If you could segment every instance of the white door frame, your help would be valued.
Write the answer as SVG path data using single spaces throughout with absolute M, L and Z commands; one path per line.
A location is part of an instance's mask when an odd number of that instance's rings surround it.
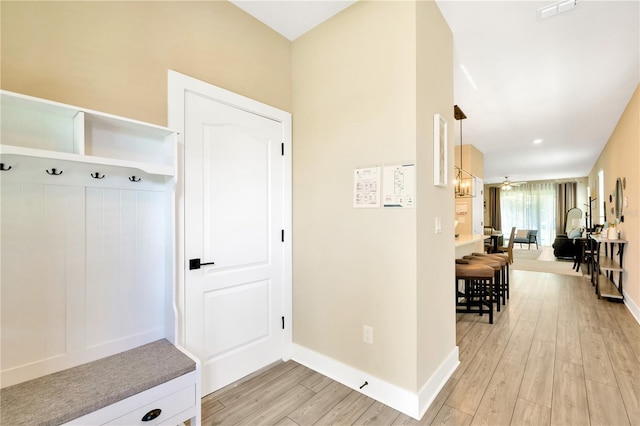
M 169 69 L 168 74 L 168 127 L 178 131 L 177 156 L 176 213 L 176 284 L 175 288 L 176 296 L 176 343 L 185 348 L 185 316 L 186 300 L 185 275 L 187 270 L 185 254 L 184 191 L 184 163 L 185 91 L 201 93 L 205 90 L 216 93 L 214 100 L 282 123 L 283 129 L 284 158 L 282 174 L 283 184 L 283 225 L 284 229 L 282 285 L 283 291 L 282 305 L 286 323 L 284 332 L 282 360 L 286 361 L 291 358 L 292 334 L 292 220 L 291 142 L 291 114 L 289 113 Z

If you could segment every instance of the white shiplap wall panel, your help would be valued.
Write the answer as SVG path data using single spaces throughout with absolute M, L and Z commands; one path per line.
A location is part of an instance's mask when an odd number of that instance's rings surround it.
M 167 260 L 166 221 L 167 194 L 163 192 L 17 182 L 3 179 L 1 187 L 1 316 L 2 332 L 0 338 L 2 381 L 5 386 L 66 368 L 161 338 L 165 333 L 165 288 Z
M 69 317 L 68 308 L 69 282 L 74 273 L 69 271 L 68 258 L 72 255 L 78 257 L 80 265 L 84 263 L 84 251 L 70 253 L 68 245 L 73 240 L 66 235 L 82 229 L 84 194 L 81 188 L 62 186 L 8 182 L 2 182 L 2 371 L 46 359 L 62 356 L 70 350 L 67 334 Z
M 67 220 L 65 225 L 65 240 L 66 256 L 65 260 L 66 286 L 66 312 L 67 348 L 70 353 L 78 353 L 84 349 L 85 331 L 85 281 L 86 277 L 85 254 L 85 229 L 86 217 L 85 203 L 86 199 L 85 188 L 80 186 L 75 186 L 69 189 L 69 195 L 66 200 L 66 211 L 73 211 L 73 220 Z
M 120 290 L 118 293 L 119 317 L 119 332 L 124 335 L 130 335 L 135 334 L 137 329 L 140 325 L 136 322 L 137 306 L 141 299 L 141 295 L 139 290 L 142 285 L 136 278 L 136 272 L 138 268 L 137 261 L 137 246 L 136 242 L 138 234 L 136 216 L 136 192 L 132 191 L 120 191 L 120 204 L 121 222 L 119 232 L 120 243 L 119 256 L 119 280 Z M 143 253 L 143 257 L 147 255 Z
M 22 307 L 20 314 L 22 335 L 20 339 L 21 352 L 19 360 L 23 363 L 29 363 L 45 357 L 43 330 L 46 322 L 43 309 L 47 302 L 45 293 L 48 277 L 43 273 L 46 269 L 45 260 L 45 250 L 43 244 L 39 244 L 39 240 L 43 234 L 45 217 L 45 186 L 35 184 L 23 184 L 20 202 L 22 206 L 20 221 L 23 232 L 20 250 L 23 254 L 15 268 L 13 275 L 22 278 L 9 285 L 16 285 L 22 288 L 19 302 Z M 57 257 L 57 253 L 52 250 L 51 257 Z
M 166 219 L 167 210 L 166 193 L 139 191 L 137 195 L 137 203 L 136 222 L 138 231 L 137 244 L 137 270 L 136 281 L 142 284 L 138 287 L 139 299 L 136 322 L 143 329 L 152 329 L 164 324 L 165 312 L 160 308 L 166 306 L 165 297 L 170 298 L 171 294 L 164 291 L 159 291 L 159 284 L 166 281 L 166 263 L 158 260 L 170 261 L 166 256 L 167 250 L 167 244 L 165 235 L 156 231 L 160 229 L 165 229 L 168 225 Z
M 42 223 L 43 234 L 38 241 L 41 248 L 41 258 L 39 263 L 42 267 L 45 303 L 39 307 L 43 312 L 45 319 L 44 329 L 45 359 L 66 353 L 66 323 L 66 295 L 67 291 L 66 262 L 67 256 L 72 255 L 67 250 L 66 244 L 67 220 L 77 221 L 78 212 L 67 208 L 67 195 L 75 188 L 51 185 L 46 185 L 45 190 Z
M 119 235 L 118 211 L 114 211 L 114 196 L 118 196 L 118 190 L 110 189 L 86 188 L 86 279 L 85 346 L 89 348 L 98 345 L 102 342 L 115 339 L 117 335 L 118 299 L 114 300 L 116 291 L 113 287 L 118 285 L 116 278 L 119 269 L 110 270 L 111 265 L 117 265 L 118 253 L 115 249 Z M 109 228 L 113 232 L 106 232 Z
M 158 231 L 163 229 L 164 193 L 95 188 L 87 188 L 87 248 L 87 273 L 86 292 L 87 306 L 92 308 L 86 315 L 86 346 L 90 348 L 115 340 L 156 332 L 164 328 L 163 293 L 158 291 L 158 284 L 164 282 L 165 263 L 164 252 L 164 234 Z
M 23 288 L 18 284 L 25 251 L 23 247 L 24 241 L 20 236 L 22 225 L 21 215 L 22 207 L 21 184 L 3 181 L 0 197 L 2 218 L 1 230 L 2 234 L 1 259 L 2 275 L 1 286 L 1 314 L 2 332 L 0 336 L 0 343 L 2 370 L 19 365 L 21 361 L 22 345 L 20 339 L 22 330 L 21 319 L 21 307 Z

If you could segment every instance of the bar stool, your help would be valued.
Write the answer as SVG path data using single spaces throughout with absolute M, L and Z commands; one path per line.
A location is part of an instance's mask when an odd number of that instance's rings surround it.
M 510 288 L 509 284 L 510 278 L 509 268 L 510 262 L 508 254 L 504 253 L 493 253 L 489 254 L 481 253 L 472 253 L 473 256 L 487 257 L 498 258 L 503 266 L 502 271 L 502 276 L 501 285 L 506 295 L 506 299 L 509 299 L 510 294 Z
M 494 284 L 493 288 L 495 295 L 496 307 L 497 311 L 501 311 L 500 304 L 500 300 L 502 296 L 503 304 L 505 295 L 501 283 L 501 274 L 502 266 L 499 260 L 486 257 L 474 256 L 470 255 L 468 256 L 464 256 L 459 262 L 479 263 L 488 266 L 492 268 L 494 272 Z
M 472 260 L 488 262 L 492 262 L 492 266 L 496 273 L 496 290 L 498 303 L 500 303 L 500 299 L 502 298 L 502 305 L 505 305 L 508 297 L 508 277 L 506 268 L 508 264 L 508 260 L 501 256 L 494 256 L 493 254 L 485 255 L 477 255 L 473 254 L 464 257 Z M 498 267 L 496 268 L 495 262 L 498 263 Z
M 456 262 L 456 313 L 478 313 L 481 317 L 485 312 L 484 307 L 488 308 L 486 311 L 489 315 L 489 323 L 493 325 L 493 296 L 494 292 L 493 287 L 494 269 L 488 266 L 478 263 L 460 263 Z M 464 293 L 458 290 L 458 280 L 464 280 Z M 462 298 L 466 299 L 463 301 L 459 300 Z M 472 308 L 477 307 L 477 310 Z

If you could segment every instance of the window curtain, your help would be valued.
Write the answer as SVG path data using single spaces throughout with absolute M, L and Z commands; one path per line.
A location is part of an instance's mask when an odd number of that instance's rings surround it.
M 515 186 L 509 191 L 500 191 L 502 229 L 510 229 L 514 226 L 518 229 L 538 230 L 538 241 L 539 245 L 551 246 L 555 238 L 556 232 L 556 187 L 554 183 L 541 183 L 537 184 L 526 184 Z
M 489 219 L 490 221 L 487 225 L 492 227 L 497 230 L 502 230 L 501 222 L 502 224 L 501 217 L 500 188 L 498 187 L 490 187 L 488 200 L 489 204 Z
M 574 182 L 557 184 L 557 193 L 556 198 L 557 202 L 556 219 L 556 235 L 565 234 L 565 219 L 567 211 L 572 208 L 577 207 L 577 183 Z

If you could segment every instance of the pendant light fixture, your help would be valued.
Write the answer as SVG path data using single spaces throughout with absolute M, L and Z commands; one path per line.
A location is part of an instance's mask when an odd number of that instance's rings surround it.
M 475 197 L 475 193 L 476 177 L 462 168 L 463 153 L 462 146 L 463 139 L 462 126 L 462 121 L 467 118 L 463 111 L 456 105 L 454 105 L 454 118 L 460 122 L 460 161 L 459 166 L 454 166 L 455 173 L 454 188 L 456 198 L 470 198 Z

